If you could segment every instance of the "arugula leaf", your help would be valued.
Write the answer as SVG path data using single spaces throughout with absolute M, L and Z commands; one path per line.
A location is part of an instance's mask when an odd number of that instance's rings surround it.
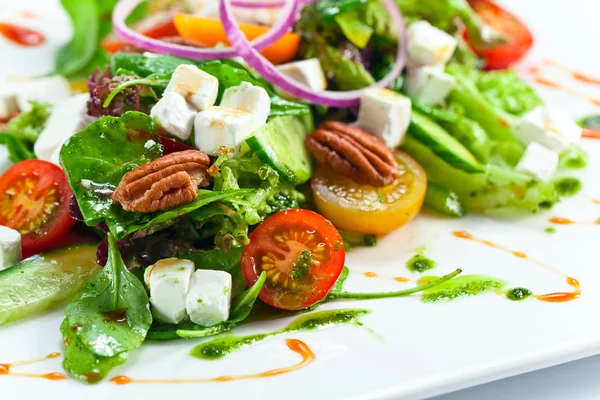
M 60 328 L 65 344 L 63 366 L 64 370 L 77 380 L 88 383 L 96 383 L 105 378 L 112 369 L 126 362 L 129 352 L 122 352 L 112 357 L 103 357 L 97 355 L 87 348 L 79 338 L 77 334 L 77 330 L 72 328 L 66 317 L 61 324 Z
M 129 112 L 120 117 L 102 117 L 73 136 L 63 146 L 60 153 L 60 160 L 80 207 L 85 223 L 89 226 L 97 225 L 111 214 L 118 214 L 120 207 L 113 203 L 110 194 L 119 183 L 125 173 L 146 163 L 162 156 L 162 149 L 160 145 L 160 139 L 149 116 L 138 112 Z
M 144 286 L 132 273 L 128 271 L 120 255 L 115 239 L 109 233 L 108 238 L 109 255 L 107 263 L 103 270 L 90 281 L 83 290 L 74 297 L 65 310 L 69 325 L 76 328 L 77 337 L 86 348 L 98 356 L 111 357 L 140 347 L 144 340 L 152 321 L 152 317 L 148 307 L 149 300 Z

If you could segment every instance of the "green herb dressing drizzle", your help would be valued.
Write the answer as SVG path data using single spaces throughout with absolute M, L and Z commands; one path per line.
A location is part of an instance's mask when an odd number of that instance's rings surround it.
M 190 353 L 194 357 L 207 360 L 213 360 L 222 358 L 237 350 L 248 347 L 273 337 L 304 330 L 315 330 L 324 327 L 345 323 L 351 323 L 360 326 L 363 324 L 357 318 L 370 312 L 364 309 L 339 309 L 318 312 L 302 316 L 293 321 L 283 329 L 271 332 L 246 336 L 229 336 L 212 340 L 201 344 L 193 348 Z
M 485 275 L 466 275 L 445 282 L 429 289 L 423 291 L 421 300 L 425 303 L 447 302 L 455 299 L 461 297 L 478 295 L 485 292 L 502 290 L 506 282 L 499 279 Z M 418 283 L 424 283 L 433 281 L 440 278 L 434 276 L 427 276 L 420 279 Z

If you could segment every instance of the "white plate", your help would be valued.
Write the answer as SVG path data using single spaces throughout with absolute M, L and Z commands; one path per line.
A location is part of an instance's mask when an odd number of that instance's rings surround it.
M 230 398 L 243 396 L 248 399 L 285 398 L 290 400 L 312 398 L 367 399 L 407 398 L 430 396 L 600 353 L 600 325 L 595 315 L 600 299 L 600 271 L 597 266 L 600 226 L 584 225 L 558 226 L 555 234 L 544 233 L 549 216 L 564 216 L 575 220 L 594 221 L 600 214 L 600 207 L 590 200 L 600 197 L 597 174 L 600 170 L 600 141 L 587 140 L 582 144 L 591 155 L 588 168 L 580 175 L 585 186 L 579 195 L 565 201 L 550 211 L 515 221 L 473 216 L 460 220 L 447 220 L 425 214 L 405 228 L 381 240 L 376 249 L 361 249 L 349 254 L 348 264 L 352 272 L 346 287 L 351 290 L 388 290 L 410 286 L 384 278 L 366 278 L 361 272 L 376 271 L 381 277 L 410 276 L 404 265 L 418 247 L 425 245 L 429 256 L 439 262 L 435 274 L 444 274 L 460 266 L 467 274 L 482 273 L 505 279 L 512 286 L 524 286 L 538 293 L 570 290 L 563 279 L 529 261 L 481 244 L 453 237 L 452 231 L 463 230 L 519 251 L 558 268 L 581 281 L 582 295 L 578 300 L 564 303 L 546 303 L 538 301 L 510 302 L 502 296 L 490 294 L 434 305 L 422 304 L 419 297 L 363 302 L 329 303 L 324 308 L 360 307 L 374 311 L 362 320 L 369 329 L 352 326 L 340 326 L 315 332 L 303 332 L 290 335 L 306 342 L 316 354 L 316 360 L 304 369 L 272 378 L 223 383 L 118 386 L 107 382 L 91 387 L 71 381 L 54 381 L 0 376 L 2 392 L 7 398 L 24 397 L 105 399 L 114 396 L 124 398 L 133 395 L 149 399 L 178 398 L 191 395 L 207 398 Z M 585 72 L 600 74 L 600 55 L 594 49 L 600 33 L 596 19 L 600 4 L 591 0 L 572 0 L 568 3 L 537 0 L 524 1 L 506 1 L 530 26 L 536 34 L 536 48 L 524 65 L 530 65 L 544 58 L 554 59 Z M 133 354 L 127 364 L 114 370 L 111 376 L 125 375 L 137 378 L 167 378 L 210 377 L 251 373 L 291 365 L 299 361 L 299 357 L 288 349 L 281 336 L 218 361 L 200 361 L 186 354 L 197 342 L 189 341 L 149 344 Z M 62 350 L 59 322 L 63 319 L 61 310 L 40 317 L 0 328 L 0 363 L 23 360 Z M 0 39 L 0 73 L 43 73 L 51 64 L 48 57 L 50 46 L 37 57 L 34 50 L 15 49 Z M 586 101 L 542 88 L 541 92 L 547 101 L 576 115 L 598 111 Z M 236 334 L 269 331 L 283 326 L 289 321 L 281 320 L 242 327 Z M 22 372 L 60 372 L 60 359 L 21 367 Z M 569 86 L 600 98 L 599 88 L 580 85 L 559 72 L 557 79 Z M 43 4 L 49 16 L 57 13 L 45 2 L 28 0 L 9 6 L 30 9 L 33 4 Z M 0 15 L 4 17 L 9 0 L 1 0 Z M 58 33 L 55 45 L 66 36 Z

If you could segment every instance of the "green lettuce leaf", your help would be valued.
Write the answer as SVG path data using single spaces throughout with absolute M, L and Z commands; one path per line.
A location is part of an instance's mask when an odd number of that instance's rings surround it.
M 395 0 L 405 16 L 411 19 L 417 18 L 426 20 L 435 26 L 443 30 L 453 33 L 456 31 L 456 19 L 461 20 L 464 24 L 469 33 L 469 37 L 479 46 L 490 46 L 499 44 L 504 42 L 505 38 L 500 35 L 486 25 L 477 14 L 470 6 L 467 0 Z
M 292 186 L 281 181 L 278 173 L 272 168 L 264 164 L 253 153 L 248 153 L 241 157 L 230 159 L 228 154 L 224 153 L 217 159 L 213 165 L 218 172 L 213 176 L 213 191 L 232 191 L 253 188 L 253 192 L 242 196 L 225 199 L 222 202 L 228 211 L 208 218 L 203 222 L 209 225 L 216 225 L 218 229 L 215 236 L 215 243 L 219 248 L 228 249 L 232 243 L 242 246 L 248 244 L 248 228 L 262 222 L 266 216 L 279 211 L 292 208 L 298 208 L 304 201 L 304 196 Z
M 526 174 L 492 165 L 485 165 L 483 173 L 475 174 L 470 174 L 452 167 L 437 156 L 426 146 L 408 134 L 403 148 L 420 163 L 427 173 L 428 180 L 455 193 L 466 207 L 468 212 L 485 212 L 500 208 L 516 208 L 527 209 L 535 213 L 542 208 L 547 208 L 558 202 L 558 195 L 553 184 L 540 181 Z

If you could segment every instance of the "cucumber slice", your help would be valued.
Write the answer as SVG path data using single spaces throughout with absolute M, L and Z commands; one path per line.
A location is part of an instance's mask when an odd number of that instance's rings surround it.
M 0 326 L 4 324 L 37 314 L 57 306 L 72 298 L 101 268 L 96 262 L 96 254 L 97 244 L 85 244 L 65 247 L 31 257 L 7 269 L 0 271 Z
M 312 117 L 283 116 L 274 118 L 261 128 L 252 136 L 246 139 L 246 144 L 256 154 L 260 160 L 274 168 L 286 182 L 297 185 L 308 181 L 312 175 L 312 165 L 310 157 L 304 144 L 304 137 L 313 130 Z
M 415 138 L 428 147 L 434 153 L 440 157 L 449 164 L 459 169 L 472 173 L 478 173 L 483 172 L 483 168 L 472 154 L 457 140 L 436 123 L 427 117 L 417 111 L 413 110 L 411 114 L 411 119 L 409 127 L 409 131 Z

